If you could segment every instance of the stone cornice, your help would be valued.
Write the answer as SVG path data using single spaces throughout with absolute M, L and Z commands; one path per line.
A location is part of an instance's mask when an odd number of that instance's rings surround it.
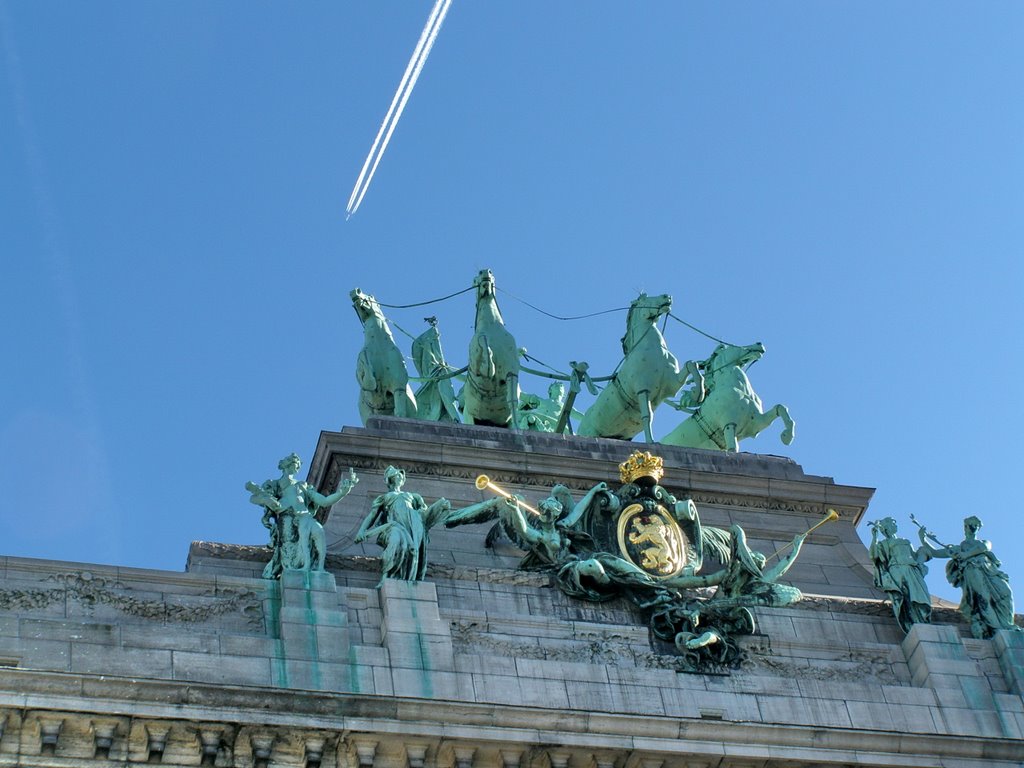
M 559 482 L 581 491 L 601 481 L 615 483 L 618 465 L 637 444 L 624 441 L 533 433 L 516 433 L 488 427 L 434 424 L 390 418 L 371 419 L 367 428 L 345 428 L 342 433 L 322 432 L 310 469 L 308 480 L 325 493 L 333 489 L 348 466 L 365 471 L 382 472 L 389 463 L 400 463 L 409 475 L 471 481 L 482 472 L 499 482 L 512 486 L 532 485 L 547 488 Z M 786 511 L 821 516 L 831 506 L 856 525 L 874 492 L 871 488 L 838 485 L 830 478 L 805 474 L 797 463 L 782 457 L 744 453 L 735 454 L 657 445 L 655 451 L 665 459 L 666 478 L 662 483 L 673 493 L 688 489 L 699 503 Z
M 811 727 L 708 719 L 637 716 L 564 710 L 553 723 L 549 709 L 521 706 L 500 706 L 419 699 L 202 684 L 0 669 L 0 708 L 28 712 L 44 711 L 93 718 L 98 716 L 222 723 L 270 729 L 315 729 L 349 735 L 362 733 L 437 744 L 444 740 L 529 747 L 558 745 L 568 748 L 620 750 L 628 755 L 636 752 L 664 759 L 679 756 L 713 758 L 716 765 L 732 756 L 764 761 L 784 752 L 795 764 L 846 763 L 880 767 L 930 764 L 953 765 L 962 760 L 986 761 L 986 765 L 1024 761 L 1024 740 L 910 734 L 890 731 Z

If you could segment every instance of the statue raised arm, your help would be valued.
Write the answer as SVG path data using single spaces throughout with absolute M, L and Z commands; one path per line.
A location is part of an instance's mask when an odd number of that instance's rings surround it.
M 277 579 L 284 569 L 323 571 L 326 555 L 326 542 L 323 527 L 314 517 L 320 509 L 329 508 L 349 494 L 359 479 L 351 468 L 347 476 L 342 479 L 337 490 L 329 495 L 320 494 L 311 484 L 297 480 L 295 476 L 301 468 L 301 459 L 293 453 L 280 460 L 278 467 L 282 473 L 280 478 L 267 480 L 261 486 L 249 481 L 244 485 L 250 492 L 250 502 L 264 508 L 262 524 L 270 530 L 270 543 L 273 553 L 263 572 L 263 578 Z
M 976 515 L 964 519 L 964 540 L 958 545 L 943 545 L 922 527 L 920 536 L 931 557 L 949 559 L 946 569 L 947 578 L 950 584 L 963 590 L 960 611 L 970 624 L 972 634 L 978 638 L 991 638 L 998 629 L 1018 631 L 1014 623 L 1013 598 L 1007 575 L 1000 569 L 1000 562 L 993 553 L 990 542 L 977 538 L 977 533 L 982 526 L 982 522 Z M 927 545 L 926 538 L 932 539 L 939 547 Z
M 879 521 L 870 523 L 872 534 L 869 554 L 874 564 L 874 584 L 888 594 L 897 621 L 904 632 L 908 632 L 914 623 L 930 623 L 932 609 L 931 598 L 924 579 L 927 569 L 925 563 L 929 556 L 930 547 L 924 546 L 915 551 L 909 540 L 897 536 L 897 524 L 893 518 L 887 517 Z

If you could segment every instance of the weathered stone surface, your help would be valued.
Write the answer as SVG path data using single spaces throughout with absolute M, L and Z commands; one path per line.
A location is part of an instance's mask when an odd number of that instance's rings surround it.
M 431 564 L 425 582 L 386 581 L 378 591 L 378 559 L 343 537 L 365 513 L 375 472 L 396 461 L 415 475 L 417 491 L 463 503 L 481 500 L 472 480 L 481 470 L 534 500 L 563 480 L 576 492 L 615 477 L 617 464 L 633 446 L 623 442 L 383 420 L 360 429 L 322 435 L 309 480 L 326 489 L 351 463 L 364 480 L 327 520 L 328 540 L 340 540 L 323 574 L 284 574 L 278 583 L 257 578 L 270 554 L 266 547 L 197 543 L 183 573 L 4 558 L 0 599 L 0 766 L 150 760 L 152 744 L 164 743 L 161 764 L 200 765 L 204 748 L 217 765 L 251 765 L 265 753 L 270 765 L 325 765 L 362 768 L 553 768 L 807 767 L 819 765 L 998 767 L 1024 763 L 1024 640 L 1015 632 L 975 641 L 954 609 L 936 607 L 932 625 L 915 625 L 904 638 L 870 579 L 866 556 L 853 528 L 871 496 L 870 489 L 843 487 L 777 457 L 666 449 L 669 490 L 690 489 L 711 525 L 743 524 L 755 545 L 769 552 L 818 520 L 827 505 L 838 506 L 843 518 L 815 533 L 789 575 L 807 594 L 804 601 L 782 609 L 756 609 L 760 634 L 743 638 L 741 666 L 720 675 L 685 674 L 670 646 L 652 639 L 641 611 L 623 599 L 596 605 L 570 599 L 553 586 L 550 574 L 515 571 L 521 553 L 506 541 L 492 552 L 481 547 L 488 525 L 431 533 Z M 61 722 L 54 755 L 41 754 L 43 721 Z M 107 757 L 97 757 L 97 744 L 114 721 Z

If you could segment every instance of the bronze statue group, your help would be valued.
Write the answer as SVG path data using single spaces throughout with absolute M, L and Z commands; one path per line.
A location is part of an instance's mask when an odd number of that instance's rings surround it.
M 897 620 L 903 630 L 909 632 L 913 625 L 931 622 L 932 609 L 931 596 L 925 583 L 926 563 L 932 559 L 947 559 L 946 574 L 949 584 L 962 590 L 960 609 L 975 638 L 990 638 L 998 630 L 1016 630 L 1012 594 L 1007 576 L 1002 570 L 989 542 L 977 537 L 983 521 L 972 515 L 964 519 L 964 538 L 960 544 L 943 544 L 911 515 L 911 519 L 918 527 L 920 546 L 915 550 L 910 541 L 897 535 L 897 525 L 892 516 L 870 523 L 873 537 L 868 551 L 875 567 L 875 584 L 888 594 Z
M 777 404 L 765 409 L 745 371 L 766 353 L 762 343 L 741 346 L 720 342 L 705 361 L 681 361 L 670 351 L 658 323 L 672 317 L 672 296 L 640 294 L 626 309 L 626 331 L 621 340 L 622 359 L 610 376 L 592 376 L 586 362 L 571 361 L 565 373 L 531 369 L 522 361 L 531 360 L 506 326 L 498 305 L 496 280 L 491 270 L 481 270 L 470 287 L 439 301 L 473 290 L 476 296 L 474 330 L 464 367 L 456 369 L 445 361 L 436 315 L 425 319 L 430 328 L 413 340 L 411 358 L 419 375 L 411 378 L 380 302 L 357 287 L 349 294 L 365 337 L 357 358 L 358 406 L 364 425 L 370 417 L 383 416 L 495 426 L 515 430 L 530 430 L 572 434 L 575 418 L 579 435 L 631 440 L 640 433 L 652 444 L 654 412 L 663 403 L 687 416 L 659 441 L 663 444 L 737 452 L 742 439 L 754 437 L 776 420 L 783 421 L 782 443 L 791 444 L 796 425 L 785 405 Z M 546 397 L 521 392 L 520 381 L 523 373 L 555 380 Z M 597 399 L 583 411 L 576 409 L 576 399 L 585 389 Z M 465 382 L 456 393 L 455 381 Z M 421 382 L 414 393 L 412 381 Z
M 355 536 L 356 542 L 372 539 L 381 547 L 380 579 L 422 580 L 427 573 L 429 532 L 435 525 L 495 524 L 488 540 L 503 534 L 524 552 L 519 568 L 551 573 L 552 582 L 570 597 L 597 603 L 624 597 L 638 607 L 648 621 L 655 637 L 679 652 L 681 668 L 696 670 L 735 666 L 741 658 L 737 637 L 756 631 L 753 607 L 786 606 L 803 598 L 798 588 L 777 583 L 797 558 L 808 532 L 799 534 L 789 545 L 768 556 L 750 549 L 743 529 L 734 525 L 727 530 L 704 525 L 691 498 L 675 496 L 659 484 L 664 472 L 662 458 L 637 450 L 618 468 L 621 485 L 616 491 L 601 481 L 576 501 L 568 487 L 558 484 L 535 508 L 520 497 L 503 491 L 482 475 L 476 487 L 488 487 L 502 494 L 455 511 L 444 497 L 428 504 L 421 495 L 404 489 L 406 472 L 391 465 L 384 473 L 386 492 L 374 498 Z M 285 569 L 323 571 L 326 553 L 322 526 L 315 518 L 317 512 L 343 499 L 359 480 L 351 469 L 334 493 L 325 496 L 295 477 L 300 463 L 293 453 L 280 461 L 281 477 L 260 484 L 247 483 L 251 502 L 264 509 L 263 522 L 270 532 L 272 554 L 263 577 L 278 578 Z M 709 571 L 704 565 L 718 563 Z
M 777 583 L 795 561 L 809 530 L 769 556 L 750 549 L 743 529 L 735 525 L 726 530 L 702 525 L 692 499 L 674 496 L 661 486 L 662 459 L 636 450 L 620 467 L 620 489 L 599 482 L 576 503 L 566 485 L 556 485 L 536 508 L 480 476 L 477 488 L 489 488 L 500 495 L 456 511 L 443 497 L 429 505 L 419 494 L 404 490 L 406 472 L 391 465 L 384 474 L 387 491 L 373 499 L 354 541 L 373 540 L 381 547 L 381 579 L 421 580 L 426 576 L 429 529 L 493 521 L 487 545 L 503 534 L 526 553 L 519 568 L 550 572 L 553 582 L 569 597 L 598 602 L 623 597 L 643 611 L 656 638 L 675 647 L 689 670 L 734 667 L 742 656 L 735 638 L 755 631 L 754 606 L 786 606 L 803 598 L 798 588 Z M 628 307 L 621 362 L 609 377 L 591 377 L 586 363 L 572 361 L 569 375 L 550 375 L 524 367 L 520 358 L 529 359 L 506 328 L 497 304 L 494 274 L 484 269 L 464 292 L 476 291 L 476 317 L 467 366 L 457 370 L 445 361 L 435 316 L 426 319 L 430 328 L 413 341 L 411 354 L 422 384 L 414 394 L 404 360 L 377 300 L 356 288 L 350 294 L 365 334 L 356 367 L 362 421 L 382 415 L 553 432 L 572 431 L 572 420 L 578 417 L 580 435 L 631 440 L 640 433 L 653 444 L 653 410 L 663 402 L 690 415 L 660 441 L 665 444 L 736 452 L 741 439 L 754 436 L 778 418 L 783 422 L 782 442 L 791 443 L 796 425 L 783 404 L 764 409 L 745 371 L 764 354 L 764 345 L 735 346 L 720 342 L 707 360 L 681 363 L 669 350 L 657 322 L 671 313 L 672 297 L 642 294 Z M 929 559 L 946 559 L 949 583 L 962 590 L 961 610 L 975 638 L 989 638 L 998 630 L 1015 630 L 1011 590 L 988 541 L 976 538 L 982 522 L 974 516 L 965 519 L 963 542 L 945 545 L 919 524 L 919 548 L 900 536 L 891 516 L 871 524 L 875 584 L 888 595 L 898 624 L 905 631 L 931 620 L 932 601 L 924 579 Z M 327 544 L 316 514 L 344 498 L 359 480 L 351 469 L 334 493 L 325 495 L 295 477 L 301 463 L 294 453 L 280 461 L 281 477 L 247 485 L 251 502 L 263 508 L 272 554 L 262 576 L 274 580 L 286 569 L 324 571 Z M 520 393 L 519 380 L 522 371 L 554 379 L 546 399 Z M 584 386 L 597 400 L 582 413 L 573 407 Z M 718 562 L 718 570 L 703 572 L 705 560 Z M 466 382 L 457 395 L 452 381 Z

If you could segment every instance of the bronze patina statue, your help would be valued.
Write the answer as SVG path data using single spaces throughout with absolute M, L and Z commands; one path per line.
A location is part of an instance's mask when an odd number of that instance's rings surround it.
M 949 584 L 962 590 L 960 611 L 970 625 L 973 636 L 977 638 L 990 638 L 999 630 L 1020 630 L 1014 623 L 1013 599 L 1008 577 L 1000 568 L 1001 563 L 992 551 L 990 542 L 977 538 L 977 534 L 983 523 L 977 516 L 969 516 L 964 521 L 964 540 L 958 545 L 943 544 L 923 526 L 918 527 L 923 549 L 932 557 L 950 559 L 945 569 Z
M 752 387 L 745 370 L 764 355 L 765 347 L 759 342 L 745 347 L 723 344 L 719 344 L 710 357 L 699 365 L 705 377 L 706 395 L 702 403 L 686 397 L 677 402 L 665 401 L 672 407 L 692 414 L 661 440 L 662 444 L 738 452 L 740 439 L 754 437 L 779 418 L 785 425 L 780 439 L 788 446 L 794 438 L 795 424 L 785 405 L 777 404 L 765 411 L 761 400 Z
M 631 304 L 627 316 L 626 333 L 622 340 L 624 359 L 608 384 L 584 415 L 577 434 L 630 440 L 642 431 L 648 444 L 654 442 L 652 427 L 654 409 L 667 398 L 674 396 L 689 380 L 694 382 L 693 390 L 689 397 L 696 404 L 704 399 L 704 380 L 695 363 L 689 361 L 680 366 L 679 361 L 669 350 L 656 322 L 670 311 L 673 299 L 669 295 L 652 296 L 642 293 Z
M 548 386 L 548 397 L 544 399 L 537 395 L 521 395 L 518 419 L 522 429 L 531 431 L 548 432 L 558 432 L 558 425 L 566 404 L 566 385 L 560 381 L 555 381 Z M 567 418 L 581 417 L 583 414 L 570 407 Z M 563 431 L 569 428 L 563 424 Z
M 389 465 L 384 475 L 388 490 L 373 501 L 370 512 L 363 521 L 355 537 L 356 543 L 375 536 L 379 546 L 383 548 L 381 559 L 382 572 L 381 584 L 385 578 L 392 578 L 413 581 L 423 580 L 427 566 L 428 531 L 435 525 L 444 521 L 451 509 L 449 502 L 442 497 L 429 506 L 419 494 L 402 490 L 407 476 L 404 470 Z
M 351 467 L 348 476 L 343 478 L 335 492 L 327 497 L 321 494 L 312 486 L 295 478 L 301 467 L 301 459 L 293 452 L 277 464 L 282 473 L 280 478 L 267 480 L 261 486 L 249 481 L 244 486 L 251 493 L 250 502 L 264 508 L 262 524 L 269 529 L 273 553 L 263 572 L 263 579 L 278 579 L 284 569 L 323 570 L 326 556 L 326 544 L 323 527 L 314 516 L 319 509 L 331 507 L 347 495 L 359 480 Z
M 887 593 L 891 602 L 897 621 L 904 632 L 908 632 L 914 623 L 930 623 L 932 610 L 931 599 L 924 577 L 927 572 L 928 549 L 923 547 L 915 551 L 909 540 L 897 536 L 897 523 L 891 516 L 869 524 L 872 531 L 872 540 L 868 552 L 874 564 L 874 575 L 875 585 Z
M 474 280 L 476 292 L 476 312 L 473 336 L 470 343 L 467 382 L 462 392 L 464 421 L 468 424 L 487 424 L 517 429 L 515 418 L 519 400 L 520 353 L 513 336 L 505 327 L 496 299 L 494 275 L 488 270 L 482 270 Z
M 446 363 L 442 349 L 436 317 L 424 318 L 430 327 L 412 342 L 412 353 L 414 364 L 420 377 L 426 379 L 414 395 L 417 405 L 417 418 L 430 421 L 454 422 L 459 423 L 461 419 L 451 378 L 457 370 Z
M 364 425 L 369 417 L 379 415 L 392 415 L 405 418 L 414 418 L 417 413 L 416 399 L 409 385 L 409 379 L 403 354 L 395 343 L 386 319 L 375 298 L 355 287 L 350 294 L 354 309 L 364 329 L 364 344 L 357 358 L 356 377 L 360 388 L 359 411 Z
M 754 607 L 782 607 L 802 599 L 799 589 L 779 582 L 798 557 L 809 530 L 797 535 L 791 544 L 767 557 L 749 548 L 744 530 L 735 525 L 726 530 L 701 524 L 695 503 L 688 497 L 676 498 L 658 483 L 664 472 L 661 458 L 638 450 L 620 465 L 621 488 L 613 493 L 603 482 L 593 487 L 577 505 L 560 485 L 535 508 L 497 486 L 485 476 L 478 477 L 477 488 L 489 488 L 505 498 L 485 501 L 450 516 L 448 526 L 499 518 L 505 522 L 513 540 L 528 552 L 520 567 L 551 572 L 556 584 L 568 595 L 593 602 L 625 597 L 647 612 L 655 636 L 677 647 L 689 668 L 706 670 L 736 665 L 742 656 L 736 637 L 756 631 Z M 708 556 L 723 564 L 708 575 L 701 572 Z M 832 510 L 821 524 L 839 516 Z M 770 559 L 791 550 L 772 565 Z M 708 597 L 706 589 L 718 588 Z

